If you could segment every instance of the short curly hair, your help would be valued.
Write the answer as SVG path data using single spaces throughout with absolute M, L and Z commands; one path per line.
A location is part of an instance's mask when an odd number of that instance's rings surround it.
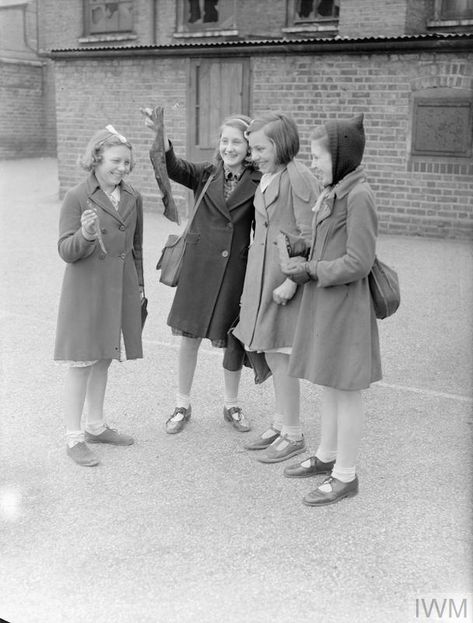
M 96 132 L 92 137 L 88 143 L 83 154 L 79 159 L 79 165 L 86 171 L 93 171 L 102 160 L 105 149 L 115 146 L 125 146 L 129 148 L 130 152 L 130 173 L 135 165 L 135 161 L 132 146 L 125 137 L 111 132 L 107 129 L 103 129 Z

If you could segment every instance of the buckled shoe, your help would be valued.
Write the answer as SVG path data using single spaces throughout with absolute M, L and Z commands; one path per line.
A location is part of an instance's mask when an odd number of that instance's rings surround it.
M 189 408 L 181 407 L 176 407 L 173 413 L 170 418 L 166 422 L 165 426 L 167 434 L 176 434 L 182 431 L 186 423 L 190 420 L 191 416 L 191 405 Z
M 223 412 L 224 420 L 232 424 L 235 429 L 240 432 L 247 432 L 251 430 L 250 423 L 244 415 L 240 407 L 231 407 L 228 409 L 224 406 Z
M 317 489 L 311 492 L 303 498 L 303 504 L 310 506 L 321 506 L 335 503 L 345 498 L 356 496 L 358 493 L 359 483 L 357 475 L 353 481 L 345 483 L 330 475 Z
M 299 463 L 291 465 L 285 468 L 283 472 L 284 476 L 291 478 L 305 478 L 317 475 L 331 473 L 331 472 L 336 461 L 323 462 L 315 456 L 312 456 Z M 310 466 L 304 466 L 303 464 L 310 460 Z
M 257 457 L 257 461 L 264 463 L 274 463 L 286 460 L 305 451 L 305 441 L 303 436 L 301 440 L 296 441 L 291 440 L 285 435 L 279 435 L 277 439 L 268 447 L 265 453 Z

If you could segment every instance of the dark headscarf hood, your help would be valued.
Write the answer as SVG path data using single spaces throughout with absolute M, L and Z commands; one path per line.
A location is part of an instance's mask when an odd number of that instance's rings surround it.
M 365 136 L 363 124 L 363 114 L 361 114 L 349 120 L 330 120 L 325 125 L 328 136 L 329 148 L 332 159 L 333 178 L 332 185 L 334 185 L 359 166 L 362 160 L 365 144 Z

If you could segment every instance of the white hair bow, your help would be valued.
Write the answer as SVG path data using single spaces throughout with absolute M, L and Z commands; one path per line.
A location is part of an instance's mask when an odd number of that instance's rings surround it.
M 126 143 L 128 142 L 126 138 L 115 130 L 115 128 L 111 125 L 107 125 L 105 129 L 109 131 L 109 132 L 117 137 L 122 143 Z

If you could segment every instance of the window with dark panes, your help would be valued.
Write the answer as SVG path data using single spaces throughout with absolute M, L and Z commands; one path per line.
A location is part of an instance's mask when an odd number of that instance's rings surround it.
M 450 20 L 473 19 L 473 0 L 437 0 L 436 5 L 436 19 L 446 20 Z
M 318 21 L 326 19 L 338 19 L 340 2 L 339 0 L 296 0 L 294 10 L 294 22 L 296 23 L 302 21 Z
M 98 0 L 85 0 L 87 34 L 105 34 L 112 33 L 129 32 L 133 30 L 133 0 L 117 0 L 113 2 Z
M 180 0 L 180 29 L 190 31 L 199 31 L 211 29 L 233 29 L 235 26 L 235 10 L 236 0 Z
M 418 98 L 414 101 L 414 112 L 412 142 L 412 156 L 438 156 L 460 158 L 469 158 L 472 154 L 472 135 L 473 131 L 472 116 L 472 100 L 454 98 L 450 99 Z

